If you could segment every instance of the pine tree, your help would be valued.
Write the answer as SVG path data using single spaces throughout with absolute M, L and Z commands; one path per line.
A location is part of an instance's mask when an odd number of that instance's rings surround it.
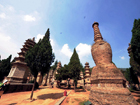
M 1 60 L 0 65 L 0 81 L 2 81 L 6 75 L 7 76 L 9 74 L 11 67 L 11 61 L 10 63 L 12 55 L 11 55 L 6 59 Z
M 76 87 L 77 80 L 80 79 L 80 75 L 81 67 L 80 61 L 77 53 L 75 49 L 74 49 L 72 57 L 71 56 L 70 61 L 68 65 L 69 67 L 69 72 L 71 76 L 71 77 L 74 81 L 74 91 Z
M 38 72 L 41 72 L 42 76 L 44 73 L 48 73 L 48 72 L 50 68 L 50 66 L 54 60 L 54 54 L 52 53 L 52 49 L 49 38 L 50 38 L 50 35 L 49 28 L 46 33 L 45 34 L 45 35 L 42 40 L 38 40 L 40 41 L 36 44 L 35 45 L 34 47 L 29 49 L 26 54 L 25 56 L 25 60 L 27 64 L 28 67 L 30 68 L 31 72 L 34 76 L 34 84 L 32 89 L 32 93 L 31 94 L 30 99 L 32 99 L 34 87 L 35 87 L 36 77 L 37 79 Z

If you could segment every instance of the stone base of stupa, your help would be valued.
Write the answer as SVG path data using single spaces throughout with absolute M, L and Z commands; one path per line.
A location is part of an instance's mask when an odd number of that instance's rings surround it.
M 95 66 L 92 70 L 91 81 L 92 85 L 90 90 L 89 101 L 94 105 L 137 105 L 137 103 L 135 99 L 133 97 L 130 92 L 126 87 L 126 80 L 120 70 L 112 63 L 104 65 L 99 65 Z
M 105 87 L 93 87 L 92 85 L 90 92 L 89 100 L 92 104 L 93 105 L 137 105 L 137 102 L 136 101 L 131 94 L 127 88 L 121 88 Z
M 26 83 L 27 82 L 27 78 L 23 78 L 15 77 L 7 77 L 8 81 L 11 83 Z

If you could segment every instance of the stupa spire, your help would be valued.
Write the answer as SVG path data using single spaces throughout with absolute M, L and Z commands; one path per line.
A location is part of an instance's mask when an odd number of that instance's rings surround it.
M 94 41 L 101 40 L 103 40 L 103 38 L 101 34 L 98 26 L 100 24 L 98 22 L 94 22 L 92 26 L 94 30 Z

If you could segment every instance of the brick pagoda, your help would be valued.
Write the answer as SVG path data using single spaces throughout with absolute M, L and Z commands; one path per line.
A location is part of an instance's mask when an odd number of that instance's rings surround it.
M 112 50 L 110 44 L 103 40 L 103 38 L 98 27 L 99 24 L 96 22 L 94 22 L 92 26 L 94 30 L 94 39 L 95 43 L 92 46 L 91 51 L 93 59 L 96 65 L 97 66 L 93 67 L 91 77 L 91 82 L 92 84 L 89 97 L 89 101 L 94 105 L 137 105 L 137 103 L 136 101 L 131 94 L 129 90 L 125 87 L 126 80 L 121 72 L 112 62 Z
M 8 76 L 7 77 L 8 80 L 12 83 L 26 83 L 27 81 L 27 76 L 29 75 L 29 71 L 28 66 L 27 68 L 25 61 L 24 63 L 25 59 L 25 55 L 28 50 L 30 47 L 31 46 L 32 48 L 35 44 L 34 38 L 32 39 L 30 39 L 26 40 L 25 45 L 24 44 L 22 49 L 21 47 L 21 52 L 18 53 L 19 57 L 15 57 L 14 60 L 15 58 L 15 62 L 12 63 L 12 67 L 10 71 Z
M 87 61 L 85 64 L 85 87 L 86 89 L 90 89 L 91 85 L 91 83 L 90 76 L 91 78 L 90 72 L 89 63 Z

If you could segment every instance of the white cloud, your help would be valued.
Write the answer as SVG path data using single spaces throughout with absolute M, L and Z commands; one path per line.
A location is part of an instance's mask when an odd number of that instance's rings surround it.
M 52 48 L 55 46 L 55 43 L 53 39 L 50 39 L 50 41 Z
M 1 48 L 0 55 L 2 56 L 2 60 L 3 59 L 7 58 L 11 53 L 13 57 L 15 57 L 18 50 L 16 49 L 18 49 L 17 46 L 12 40 L 10 36 L 6 36 L 5 34 L 0 32 L 0 44 L 1 42 L 0 46 L 0 50 Z
M 34 21 L 36 20 L 36 18 L 30 15 L 25 15 L 23 19 L 25 21 L 31 21 L 29 22 Z
M 71 57 L 72 53 L 71 49 L 69 48 L 68 44 L 64 44 L 61 50 L 61 54 L 62 53 L 67 56 L 70 57 Z
M 42 39 L 43 39 L 44 35 L 38 34 L 35 40 L 35 41 L 37 44 L 39 40 Z M 55 45 L 55 43 L 53 39 L 50 39 L 50 42 L 53 48 Z
M 125 58 L 124 56 L 121 57 L 120 55 L 120 57 L 123 61 Z
M 1 13 L 0 16 L 0 18 L 5 19 L 6 17 L 5 13 Z
M 10 11 L 14 11 L 14 8 L 12 6 L 8 6 L 8 8 Z
M 79 58 L 81 58 L 85 56 L 87 56 L 91 54 L 91 45 L 81 43 L 80 42 L 76 48 L 76 50 L 79 56 Z
M 45 36 L 44 35 L 38 34 L 36 39 L 35 40 L 36 43 L 41 39 Z

